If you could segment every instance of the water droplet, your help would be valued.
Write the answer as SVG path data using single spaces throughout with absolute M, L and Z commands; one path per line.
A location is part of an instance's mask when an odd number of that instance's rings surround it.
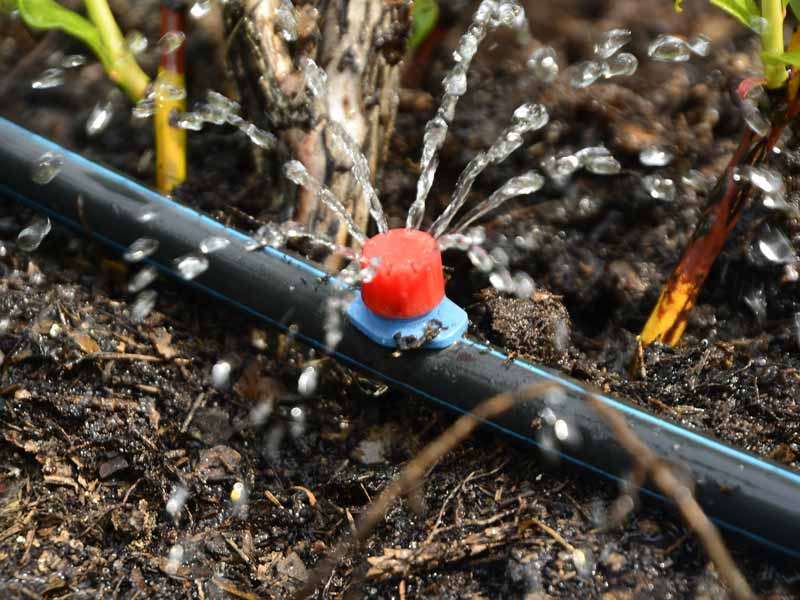
M 157 299 L 157 293 L 153 290 L 144 290 L 138 294 L 130 308 L 131 320 L 135 323 L 141 323 L 151 312 L 155 306 Z
M 191 7 L 189 11 L 190 16 L 195 19 L 201 19 L 209 14 L 213 6 L 212 0 L 197 0 Z
M 129 51 L 135 56 L 145 52 L 149 44 L 148 40 L 141 31 L 132 30 L 125 36 L 125 44 Z
M 478 38 L 470 32 L 466 32 L 461 37 L 457 48 L 453 53 L 453 60 L 458 63 L 465 62 L 469 63 L 472 59 L 477 51 L 479 43 Z
M 202 240 L 199 247 L 201 252 L 204 254 L 210 254 L 226 248 L 230 244 L 230 240 L 228 238 L 216 236 L 212 236 Z
M 235 482 L 231 489 L 230 496 L 231 501 L 236 505 L 241 505 L 247 502 L 247 490 L 243 482 Z
M 111 100 L 99 102 L 94 106 L 86 122 L 85 128 L 87 136 L 92 137 L 101 133 L 107 128 L 111 121 L 113 116 L 113 106 Z
M 245 249 L 249 251 L 266 246 L 277 248 L 282 247 L 286 242 L 286 236 L 279 226 L 273 223 L 268 223 L 258 228 L 253 236 L 254 242 L 254 247 L 249 246 Z
M 444 81 L 444 88 L 446 93 L 455 96 L 461 96 L 467 91 L 467 78 L 466 71 L 462 69 L 454 68 L 447 76 Z
M 605 32 L 595 46 L 594 51 L 597 56 L 602 59 L 607 59 L 611 57 L 621 48 L 631 40 L 631 31 L 628 29 L 616 28 Z
M 297 385 L 299 394 L 304 397 L 311 397 L 316 391 L 318 383 L 318 370 L 313 366 L 307 366 L 301 373 L 298 379 L 298 383 Z
M 480 271 L 486 273 L 491 272 L 494 267 L 494 263 L 488 253 L 480 246 L 472 246 L 467 253 L 467 256 L 471 263 Z
M 538 130 L 545 126 L 549 121 L 549 114 L 546 108 L 542 104 L 529 103 L 525 103 L 516 108 L 512 116 L 512 125 L 515 131 L 519 131 L 526 132 Z
M 621 164 L 613 157 L 605 146 L 585 147 L 574 154 L 582 166 L 591 173 L 599 175 L 611 175 L 618 174 L 621 170 Z
M 768 24 L 768 20 L 761 16 L 756 15 L 752 15 L 748 20 L 748 25 L 751 30 L 758 34 L 763 34 L 767 30 Z
M 648 47 L 648 55 L 652 60 L 662 62 L 684 62 L 689 60 L 691 51 L 689 46 L 685 40 L 676 36 L 667 34 L 659 34 Z
M 157 218 L 159 213 L 155 210 L 150 208 L 146 208 L 137 216 L 137 221 L 141 223 L 147 223 L 152 221 Z
M 217 108 L 226 113 L 237 113 L 242 109 L 239 103 L 218 92 L 209 89 L 206 94 L 206 100 L 210 106 Z
M 225 124 L 231 116 L 229 112 L 218 107 L 208 103 L 199 104 L 194 107 L 194 111 L 203 121 L 219 125 Z
M 711 186 L 713 182 L 701 172 L 697 170 L 690 170 L 681 177 L 681 182 L 686 186 L 697 191 L 706 192 Z
M 252 408 L 248 417 L 251 425 L 254 427 L 259 427 L 265 423 L 272 413 L 273 410 L 272 403 L 268 401 L 261 401 Z
M 291 436 L 296 439 L 300 437 L 305 432 L 306 416 L 305 412 L 300 406 L 295 406 L 290 411 L 290 416 L 289 431 Z
M 175 102 L 183 100 L 186 98 L 187 94 L 185 87 L 181 85 L 175 85 L 169 81 L 170 74 L 164 73 L 157 78 L 153 87 L 154 93 L 157 99 L 164 101 Z
M 489 276 L 489 282 L 498 292 L 505 293 L 514 293 L 514 282 L 509 272 L 505 269 L 501 268 L 492 272 Z
M 377 274 L 380 263 L 380 257 L 373 257 L 367 266 L 361 269 L 359 274 L 359 278 L 362 283 L 368 283 L 372 281 Z
M 752 289 L 747 295 L 744 296 L 744 301 L 751 310 L 758 321 L 761 322 L 765 321 L 767 310 L 767 305 L 766 296 L 762 287 Z
M 186 280 L 192 280 L 207 270 L 209 266 L 209 261 L 205 256 L 199 255 L 189 254 L 175 259 L 174 263 L 181 277 Z
M 512 277 L 513 283 L 513 292 L 516 297 L 523 299 L 529 298 L 536 289 L 535 283 L 532 277 L 526 273 L 518 270 Z
M 664 146 L 655 145 L 644 148 L 639 155 L 639 159 L 642 165 L 652 167 L 662 167 L 671 163 L 674 157 L 674 155 L 669 149 Z
M 61 67 L 65 69 L 76 68 L 82 66 L 86 64 L 87 60 L 85 56 L 80 54 L 71 54 L 64 57 L 61 62 Z
M 250 141 L 261 148 L 270 149 L 276 147 L 277 140 L 273 134 L 259 128 L 250 122 L 243 131 L 249 137 Z
M 294 6 L 290 0 L 282 0 L 280 5 L 275 12 L 275 21 L 277 29 L 284 40 L 288 42 L 297 40 L 298 36 L 298 29 Z
M 312 96 L 318 99 L 327 99 L 328 95 L 327 82 L 327 74 L 314 60 L 307 58 L 300 58 L 300 64 L 305 82 L 306 87 Z
M 123 255 L 124 260 L 132 263 L 141 261 L 155 253 L 159 246 L 159 241 L 151 238 L 139 238 L 131 244 Z
M 552 83 L 558 77 L 559 69 L 556 53 L 553 48 L 545 46 L 534 50 L 527 63 L 528 67 L 536 77 L 546 84 Z
M 575 549 L 572 553 L 572 560 L 579 577 L 585 579 L 592 577 L 596 567 L 595 563 L 589 550 Z
M 165 507 L 166 511 L 173 519 L 177 520 L 180 516 L 180 514 L 189 496 L 188 490 L 182 486 L 176 486 L 170 495 Z
M 585 88 L 596 82 L 603 75 L 603 65 L 599 62 L 590 60 L 581 62 L 570 68 L 571 75 L 570 78 L 570 84 L 575 88 Z
M 183 560 L 184 552 L 183 546 L 180 544 L 174 544 L 170 548 L 166 562 L 164 566 L 164 571 L 170 575 L 175 575 L 180 567 Z
M 759 136 L 765 137 L 769 134 L 771 126 L 769 120 L 763 115 L 755 102 L 749 98 L 742 101 L 742 112 L 744 120 L 750 129 Z
M 784 182 L 782 176 L 776 171 L 762 167 L 748 167 L 745 171 L 745 176 L 750 183 L 757 188 L 767 194 L 777 194 L 784 192 Z
M 198 131 L 202 130 L 204 121 L 199 114 L 192 112 L 175 113 L 170 119 L 170 125 L 177 128 L 194 131 Z
M 158 277 L 158 272 L 156 268 L 151 266 L 145 266 L 136 273 L 130 280 L 127 287 L 129 293 L 137 293 L 141 291 L 151 284 Z
M 224 391 L 227 390 L 230 384 L 230 377 L 232 369 L 232 366 L 230 362 L 226 360 L 220 360 L 213 365 L 211 374 L 212 376 L 212 384 L 214 388 L 220 391 Z
M 522 145 L 524 141 L 520 131 L 513 130 L 506 130 L 503 134 L 492 146 L 487 153 L 478 158 L 478 160 L 471 164 L 473 170 L 469 177 L 473 180 L 488 164 L 501 162 Z M 464 171 L 469 173 L 470 169 L 470 165 Z M 471 188 L 472 181 L 469 182 Z
M 155 101 L 153 97 L 147 97 L 137 101 L 132 110 L 132 115 L 136 118 L 142 119 L 151 117 L 155 111 Z
M 504 26 L 509 27 L 517 27 L 521 15 L 524 16 L 524 12 L 521 6 L 515 1 L 506 1 L 504 2 L 500 2 L 495 11 L 494 17 L 491 21 L 491 25 L 494 27 Z
M 32 252 L 38 249 L 44 239 L 51 230 L 51 224 L 48 218 L 37 217 L 26 227 L 18 234 L 16 243 L 19 249 L 26 252 Z
M 185 34 L 181 31 L 168 31 L 161 37 L 157 43 L 160 52 L 166 54 L 172 53 L 179 49 L 185 43 Z
M 63 69 L 56 67 L 47 69 L 39 75 L 36 79 L 31 82 L 32 89 L 41 90 L 55 88 L 64 84 L 64 73 Z
M 790 241 L 782 231 L 778 227 L 767 225 L 762 228 L 762 230 L 757 242 L 757 246 L 762 255 L 770 262 L 781 264 L 795 263 L 799 259 Z
M 330 296 L 325 304 L 325 318 L 323 327 L 325 332 L 325 342 L 327 347 L 334 350 L 340 342 L 343 336 L 343 324 L 342 313 L 349 304 L 350 293 L 344 293 L 340 295 Z
M 656 175 L 648 175 L 643 178 L 642 182 L 645 188 L 651 197 L 655 199 L 670 202 L 674 200 L 676 195 L 676 188 L 673 180 Z
M 32 174 L 32 180 L 39 185 L 44 185 L 50 183 L 63 168 L 64 160 L 64 156 L 60 154 L 52 152 L 46 152 L 35 162 Z
M 688 43 L 690 50 L 695 54 L 702 57 L 707 57 L 710 52 L 710 38 L 702 34 L 697 34 L 690 39 Z
M 610 58 L 602 64 L 603 70 L 603 77 L 608 78 L 620 76 L 630 76 L 634 74 L 638 67 L 638 60 L 633 54 L 627 53 L 621 53 Z
M 556 181 L 563 180 L 573 174 L 581 165 L 580 160 L 574 155 L 566 155 L 558 157 L 550 156 L 543 160 L 542 165 L 548 175 Z

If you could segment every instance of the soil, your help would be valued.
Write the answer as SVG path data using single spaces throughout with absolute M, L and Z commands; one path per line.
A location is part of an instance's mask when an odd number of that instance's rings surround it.
M 3 597 L 247 598 L 288 596 L 410 458 L 451 423 L 452 416 L 372 382 L 269 331 L 238 313 L 166 281 L 158 282 L 158 308 L 141 324 L 131 323 L 126 265 L 102 248 L 55 228 L 36 253 L 16 249 L 15 236 L 33 215 L 17 206 L 1 205 L 0 214 L 0 592 Z M 537 166 L 544 155 L 604 143 L 625 167 L 617 177 L 576 174 L 565 188 L 549 184 L 535 201 L 520 198 L 486 221 L 487 249 L 499 248 L 539 286 L 530 300 L 499 297 L 459 253 L 446 254 L 450 296 L 469 308 L 474 334 L 734 444 L 798 467 L 798 288 L 790 269 L 760 260 L 752 247 L 764 223 L 780 226 L 797 245 L 800 221 L 753 206 L 748 210 L 708 280 L 686 336 L 678 348 L 647 348 L 642 379 L 627 376 L 636 336 L 699 216 L 705 196 L 680 182 L 689 168 L 719 174 L 744 128 L 734 95 L 739 80 L 758 71 L 755 37 L 705 2 L 686 2 L 680 15 L 665 1 L 528 1 L 531 37 L 494 33 L 479 52 L 441 162 L 428 215 L 439 214 L 465 162 L 492 142 L 520 102 L 545 102 L 553 120 L 546 130 L 477 182 L 474 197 L 480 200 L 512 175 Z M 717 573 L 679 518 L 645 504 L 616 528 L 604 527 L 605 516 L 620 490 L 575 471 L 559 470 L 499 437 L 480 433 L 441 460 L 415 494 L 395 505 L 365 546 L 340 563 L 320 596 L 483 598 L 717 598 L 725 595 Z M 153 178 L 150 123 L 135 120 L 95 63 L 67 71 L 65 86 L 33 91 L 29 84 L 49 65 L 83 48 L 60 34 L 31 37 L 15 19 L 0 20 L 0 114 L 146 183 Z M 250 144 L 235 130 L 210 128 L 190 135 L 191 176 L 176 193 L 180 200 L 248 230 L 275 213 Z M 413 196 L 421 136 L 471 3 L 456 0 L 444 6 L 440 30 L 408 70 L 395 139 L 379 184 L 392 221 L 400 224 Z M 589 58 L 598 35 L 612 27 L 631 28 L 639 72 L 576 91 L 560 83 L 547 88 L 525 73 L 525 59 L 541 43 L 555 46 L 562 66 Z M 797 567 L 758 548 L 731 542 L 735 558 L 758 593 L 771 599 L 797 596 Z M 213 28 L 194 25 L 189 40 L 190 98 L 226 83 Z M 648 42 L 661 32 L 710 35 L 713 53 L 682 65 L 646 61 Z M 799 152 L 791 134 L 772 163 L 785 177 L 789 202 L 797 206 Z M 87 137 L 83 124 L 95 103 L 110 96 L 115 108 L 112 125 L 99 136 Z M 653 171 L 679 182 L 674 203 L 649 199 L 640 178 Z M 156 40 L 152 1 L 121 12 L 122 29 L 138 28 Z M 655 143 L 673 147 L 677 159 L 658 171 L 640 166 L 638 152 Z M 322 376 L 311 398 L 296 394 L 298 374 L 311 363 Z M 212 386 L 211 367 L 224 356 L 234 365 L 228 390 Z M 169 513 L 181 491 L 187 492 L 183 509 Z M 252 416 L 265 405 L 273 408 L 267 419 Z M 152 73 L 155 59 L 151 52 L 141 62 Z M 415 560 L 392 560 L 413 548 Z M 575 563 L 572 548 L 578 548 L 587 560 Z M 243 482 L 247 500 L 235 499 Z

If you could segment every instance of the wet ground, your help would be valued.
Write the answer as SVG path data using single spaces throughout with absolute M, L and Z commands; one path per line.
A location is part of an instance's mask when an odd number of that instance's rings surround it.
M 13 241 L 32 215 L 16 206 L 1 206 L 0 225 L 0 588 L 7 597 L 286 597 L 408 460 L 450 423 L 452 416 L 377 385 L 268 331 L 223 306 L 161 280 L 157 309 L 140 324 L 132 323 L 127 266 L 103 249 L 55 229 L 36 253 L 23 253 Z M 553 153 L 604 143 L 624 166 L 620 176 L 602 177 L 579 173 L 563 188 L 549 183 L 536 203 L 522 198 L 485 222 L 488 248 L 503 248 L 513 268 L 529 272 L 539 288 L 529 301 L 499 297 L 461 254 L 447 253 L 451 295 L 470 310 L 474 334 L 765 456 L 798 467 L 798 295 L 790 270 L 761 259 L 753 247 L 765 223 L 778 225 L 797 243 L 799 222 L 755 207 L 748 212 L 712 273 L 684 341 L 677 349 L 651 348 L 645 354 L 646 378 L 631 381 L 626 374 L 636 335 L 692 229 L 706 196 L 680 182 L 690 168 L 718 175 L 744 127 L 732 91 L 757 68 L 753 35 L 701 2 L 686 2 L 684 14 L 673 15 L 670 2 L 615 2 L 528 2 L 532 37 L 497 33 L 479 53 L 433 188 L 429 217 L 442 208 L 462 166 L 497 136 L 518 103 L 534 100 L 547 104 L 553 122 L 502 165 L 487 171 L 475 186 L 476 200 Z M 618 528 L 604 529 L 604 515 L 620 491 L 580 473 L 558 470 L 498 437 L 480 433 L 436 466 L 416 495 L 394 507 L 367 543 L 339 566 L 322 594 L 385 597 L 495 597 L 716 598 L 723 595 L 716 573 L 678 518 L 645 505 Z M 30 85 L 53 60 L 82 48 L 59 35 L 32 38 L 12 21 L 0 21 L 0 114 L 146 182 L 153 178 L 150 123 L 132 120 L 125 99 L 114 95 L 96 63 L 67 71 L 65 86 L 35 92 Z M 211 128 L 189 137 L 192 174 L 179 199 L 244 228 L 270 215 L 269 196 L 255 172 L 251 145 L 234 130 Z M 433 112 L 449 53 L 463 28 L 464 1 L 445 10 L 440 39 L 429 55 L 408 72 L 397 132 L 380 184 L 391 218 L 400 222 L 413 196 L 422 128 Z M 552 44 L 562 65 L 588 58 L 599 33 L 616 26 L 630 27 L 641 66 L 636 76 L 611 80 L 577 92 L 560 83 L 547 88 L 525 74 L 525 61 L 534 46 Z M 766 597 L 795 596 L 797 570 L 783 559 L 737 543 L 730 546 L 752 585 Z M 660 32 L 710 35 L 713 54 L 678 66 L 646 61 L 648 42 Z M 190 95 L 200 96 L 221 73 L 208 28 L 196 24 L 189 43 Z M 116 111 L 110 128 L 90 139 L 83 128 L 93 105 L 110 96 Z M 654 201 L 640 181 L 655 172 L 678 181 L 675 202 Z M 776 160 L 795 207 L 797 148 L 790 137 Z M 665 168 L 643 168 L 637 154 L 654 143 L 672 146 L 678 158 Z M 298 375 L 311 363 L 322 373 L 319 388 L 309 399 L 296 394 Z M 156 39 L 144 4 L 122 15 L 123 28 L 139 27 Z M 223 357 L 232 363 L 231 387 L 221 391 L 212 386 L 212 366 Z M 235 482 L 244 483 L 247 499 L 236 499 Z

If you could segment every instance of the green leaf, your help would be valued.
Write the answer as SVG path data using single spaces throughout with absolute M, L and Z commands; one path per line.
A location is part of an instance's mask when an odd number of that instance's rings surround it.
M 17 0 L 16 4 L 21 16 L 26 24 L 31 28 L 44 30 L 55 29 L 60 29 L 85 43 L 98 57 L 106 67 L 111 64 L 112 58 L 107 48 L 103 45 L 99 33 L 92 23 L 80 15 L 63 7 L 53 0 Z
M 800 66 L 800 51 L 785 52 L 780 54 L 773 52 L 765 52 L 767 51 L 761 53 L 761 59 L 765 64 L 774 65 L 783 65 Z
M 800 22 L 800 0 L 787 0 L 790 8 L 796 19 Z
M 747 27 L 751 26 L 752 19 L 760 17 L 760 11 L 754 0 L 710 0 L 712 4 L 725 11 L 736 18 Z
M 414 9 L 413 16 L 408 44 L 410 49 L 415 50 L 424 42 L 434 29 L 438 20 L 439 14 L 439 7 L 436 0 L 414 0 Z

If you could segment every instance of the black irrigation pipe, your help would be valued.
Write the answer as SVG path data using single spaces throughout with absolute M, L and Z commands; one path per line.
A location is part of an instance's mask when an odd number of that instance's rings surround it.
M 575 381 L 532 364 L 513 359 L 466 336 L 444 351 L 408 351 L 398 357 L 367 339 L 347 323 L 337 349 L 326 348 L 324 326 L 326 301 L 342 284 L 305 260 L 271 248 L 251 253 L 244 249 L 250 238 L 5 120 L 0 118 L 0 198 L 21 203 L 61 223 L 121 251 L 139 237 L 158 239 L 160 249 L 146 261 L 174 277 L 173 259 L 198 249 L 201 240 L 216 235 L 232 241 L 226 248 L 209 255 L 210 268 L 188 284 L 228 303 L 284 332 L 291 328 L 296 338 L 350 366 L 391 385 L 463 414 L 470 411 L 489 396 L 543 380 L 561 383 L 567 395 L 557 415 L 579 429 L 582 442 L 574 447 L 562 446 L 547 450 L 562 460 L 622 484 L 633 464 L 602 419 L 591 410 L 582 396 L 588 390 Z M 696 498 L 710 517 L 721 527 L 795 558 L 800 558 L 800 474 L 680 426 L 614 398 L 598 395 L 602 402 L 622 412 L 633 431 L 659 455 L 687 469 L 696 480 Z M 544 407 L 542 400 L 524 402 L 488 425 L 530 445 L 541 447 L 531 426 Z M 30 179 L 36 161 L 47 151 L 63 156 L 63 168 L 49 184 L 39 186 Z M 645 488 L 644 493 L 669 503 L 660 493 Z M 155 218 L 142 222 L 144 212 L 158 213 Z

